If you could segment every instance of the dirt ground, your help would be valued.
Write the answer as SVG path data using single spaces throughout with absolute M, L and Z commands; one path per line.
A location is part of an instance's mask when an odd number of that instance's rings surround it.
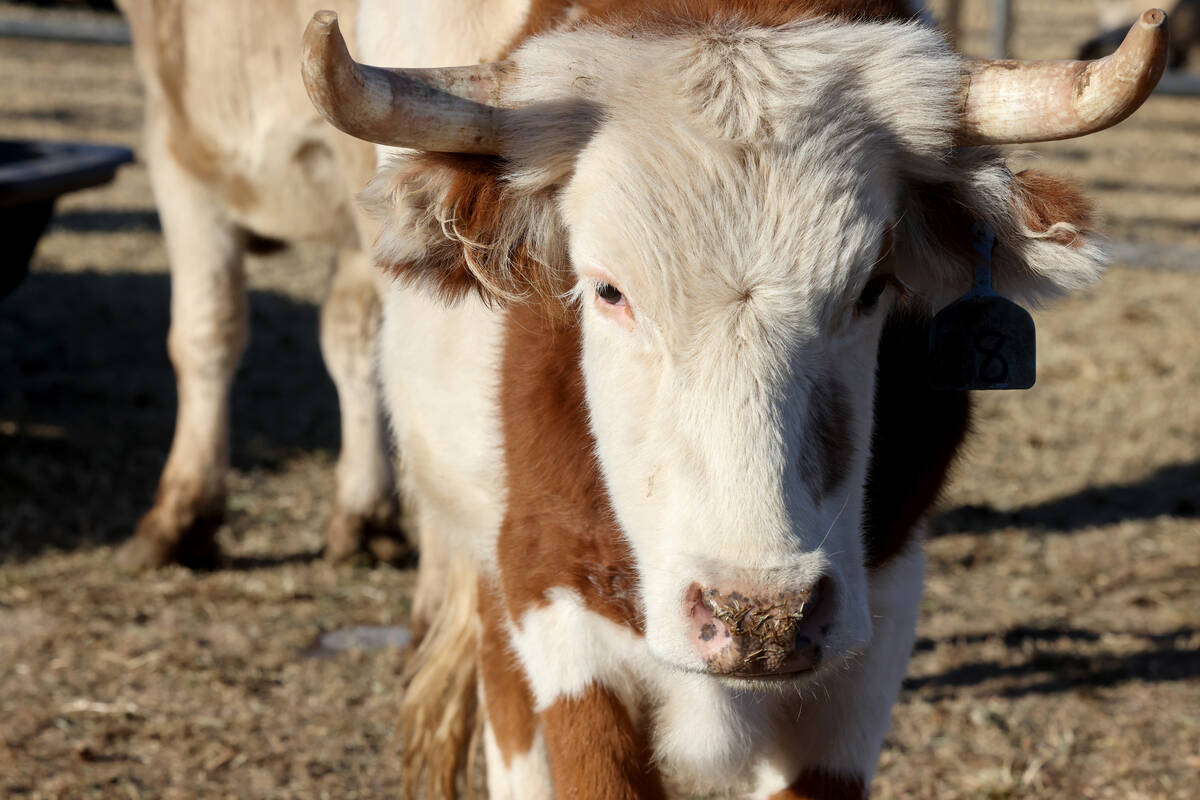
M 234 391 L 235 444 L 228 521 L 219 536 L 230 563 L 207 575 L 172 568 L 134 581 L 111 569 L 112 545 L 125 537 L 149 502 L 170 439 L 175 400 L 165 343 L 169 289 L 164 252 L 144 167 L 137 163 L 107 187 L 66 197 L 23 287 L 0 304 L 0 795 L 37 798 L 351 798 L 395 795 L 398 786 L 389 762 L 403 648 L 330 650 L 317 646 L 323 633 L 405 623 L 412 573 L 391 568 L 329 567 L 317 559 L 337 443 L 336 397 L 320 362 L 314 331 L 330 252 L 306 246 L 251 263 L 253 341 Z M 873 789 L 876 798 L 1200 798 L 1200 125 L 1200 99 L 1155 98 L 1131 122 L 1086 140 L 1041 146 L 1019 160 L 1078 178 L 1099 202 L 1123 259 L 1096 289 L 1038 314 L 1040 373 L 1033 391 L 980 395 L 977 430 L 934 525 L 919 640 Z M 0 135 L 90 139 L 138 145 L 141 94 L 126 47 L 0 40 Z M 1066 56 L 1087 27 L 1085 2 L 1018 3 L 1017 55 Z M 967 6 L 967 26 L 983 24 L 983 0 Z

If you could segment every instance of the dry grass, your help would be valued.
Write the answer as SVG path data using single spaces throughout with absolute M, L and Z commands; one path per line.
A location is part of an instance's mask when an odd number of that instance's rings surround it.
M 169 439 L 175 401 L 164 344 L 168 285 L 164 257 L 144 169 L 135 164 L 109 187 L 68 197 L 25 285 L 0 306 L 0 794 L 21 797 L 370 797 L 395 794 L 395 772 L 386 767 L 403 653 L 379 649 L 313 658 L 310 646 L 323 631 L 404 621 L 412 574 L 390 569 L 330 568 L 316 560 L 337 434 L 335 396 L 319 362 L 314 326 L 329 253 L 307 248 L 251 264 L 254 340 L 235 392 L 236 439 L 229 522 L 220 534 L 231 567 L 208 575 L 173 569 L 131 582 L 110 569 L 111 544 L 126 535 L 150 497 Z M 1200 272 L 1116 268 L 1096 290 L 1039 315 L 1040 379 L 1032 392 L 981 395 L 977 430 L 928 546 L 930 565 L 918 647 L 874 788 L 877 798 L 1191 798 L 1200 796 L 1200 306 Z M 1157 99 L 1127 125 L 1085 141 L 1039 147 L 1040 167 L 1077 176 L 1101 203 L 1116 236 L 1164 245 L 1200 246 L 1200 100 Z M 138 142 L 140 92 L 126 49 L 3 40 L 0 44 L 0 120 L 5 134 Z M 1018 4 L 1063 26 L 1083 3 Z M 1017 41 L 1020 55 L 1052 55 L 1054 39 L 1042 29 Z

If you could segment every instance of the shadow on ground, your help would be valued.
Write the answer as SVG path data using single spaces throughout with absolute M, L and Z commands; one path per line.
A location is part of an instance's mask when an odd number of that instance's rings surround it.
M 114 208 L 116 209 L 77 209 L 59 212 L 54 216 L 53 228 L 77 233 L 141 232 L 161 233 L 159 218 L 155 210 Z
M 1009 527 L 1031 527 L 1053 532 L 1074 532 L 1088 527 L 1109 525 L 1128 520 L 1144 520 L 1162 516 L 1200 519 L 1200 460 L 1191 463 L 1170 465 L 1159 469 L 1144 480 L 1128 483 L 1089 487 L 1073 494 L 1045 502 L 1004 511 L 985 505 L 962 506 L 939 514 L 932 521 L 931 532 L 933 536 L 955 534 L 983 534 Z
M 0 510 L 0 561 L 29 557 L 48 547 L 65 548 L 123 540 L 149 505 L 170 442 L 175 414 L 174 377 L 166 352 L 170 282 L 166 275 L 39 272 L 32 273 L 26 282 L 0 304 Z M 276 469 L 299 451 L 335 450 L 339 437 L 336 393 L 322 363 L 317 340 L 318 308 L 269 292 L 250 292 L 251 340 L 233 391 L 233 461 L 240 468 Z
M 1102 642 L 1102 633 L 1072 628 L 1057 629 L 1022 626 L 1001 632 L 948 637 L 942 641 L 921 637 L 914 646 L 917 652 L 930 651 L 943 644 L 978 644 L 991 639 L 1000 639 L 1011 652 L 1026 652 L 1028 657 L 1016 664 L 993 661 L 972 661 L 935 675 L 906 679 L 904 690 L 933 690 L 935 694 L 952 694 L 958 689 L 994 682 L 999 682 L 996 693 L 1005 697 L 1052 694 L 1081 687 L 1107 687 L 1131 681 L 1153 682 L 1186 680 L 1200 676 L 1200 648 L 1192 646 L 1198 630 L 1183 628 L 1159 634 L 1132 634 L 1142 647 L 1135 652 L 1079 652 Z M 1050 649 L 1060 645 L 1071 646 L 1072 652 Z

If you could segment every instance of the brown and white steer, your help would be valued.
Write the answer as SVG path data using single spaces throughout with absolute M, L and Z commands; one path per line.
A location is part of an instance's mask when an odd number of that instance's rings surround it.
M 312 100 L 337 127 L 384 146 L 412 149 L 384 166 L 367 195 L 382 225 L 375 259 L 396 280 L 385 299 L 381 354 L 388 406 L 407 467 L 403 481 L 420 520 L 423 558 L 419 606 L 437 611 L 412 668 L 403 707 L 409 792 L 451 796 L 478 699 L 493 798 L 646 798 L 690 792 L 785 798 L 857 798 L 866 794 L 910 653 L 922 581 L 921 520 L 939 488 L 967 423 L 966 396 L 926 389 L 927 316 L 971 284 L 970 225 L 978 220 L 997 233 L 993 276 L 1001 292 L 1035 301 L 1091 284 L 1105 261 L 1083 197 L 1040 173 L 1012 174 L 991 144 L 1077 136 L 1119 121 L 1144 100 L 1162 70 L 1165 16 L 1150 11 L 1111 60 L 1094 64 L 965 62 L 900 2 L 545 0 L 532 3 L 445 3 L 464 15 L 457 47 L 506 61 L 463 69 L 373 69 L 351 61 L 332 14 L 317 15 L 307 32 L 304 71 Z M 364 0 L 359 23 L 368 60 L 438 67 L 436 52 L 405 61 L 413 32 L 454 29 L 432 4 L 413 3 L 411 23 L 390 31 L 371 21 L 392 6 Z
M 178 413 L 174 438 L 154 504 L 117 557 L 128 568 L 144 568 L 174 561 L 209 566 L 217 555 L 213 535 L 223 516 L 229 452 L 229 388 L 249 335 L 243 257 L 253 238 L 323 240 L 338 247 L 332 286 L 321 313 L 321 349 L 338 391 L 342 420 L 342 447 L 338 462 L 335 505 L 328 524 L 326 556 L 337 561 L 369 545 L 379 556 L 396 557 L 394 485 L 374 368 L 381 285 L 364 246 L 374 236 L 352 199 L 375 171 L 372 147 L 328 128 L 311 107 L 295 70 L 300 34 L 319 0 L 118 0 L 133 32 L 135 57 L 146 91 L 144 149 L 168 251 L 172 288 L 169 352 L 178 380 Z M 337 4 L 353 20 L 354 2 Z

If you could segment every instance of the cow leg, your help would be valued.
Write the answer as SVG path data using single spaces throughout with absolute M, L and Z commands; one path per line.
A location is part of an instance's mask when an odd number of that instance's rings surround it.
M 798 716 L 793 708 L 776 720 L 776 733 L 770 753 L 758 767 L 759 785 L 754 797 L 775 800 L 861 800 L 866 796 L 891 719 L 892 710 L 906 672 L 913 643 L 925 561 L 916 538 L 906 551 L 872 571 L 870 597 L 874 631 L 869 648 L 846 669 L 823 680 L 820 688 L 807 692 Z
M 398 510 L 375 369 L 375 354 L 381 307 L 378 288 L 368 255 L 356 246 L 340 248 L 330 291 L 321 313 L 321 351 L 337 389 L 341 415 L 341 449 L 336 470 L 335 502 L 326 532 L 325 559 L 336 562 L 349 558 L 365 548 L 384 561 L 397 561 L 409 550 L 399 530 Z
M 150 175 L 164 234 L 171 276 L 171 320 L 167 346 L 177 379 L 178 407 L 174 436 L 152 509 L 140 520 L 134 536 L 119 549 L 117 563 L 128 569 L 152 568 L 172 562 L 198 567 L 212 566 L 217 556 L 214 534 L 223 518 L 225 503 L 225 477 L 229 460 L 229 389 L 248 337 L 247 305 L 243 267 L 243 236 L 208 189 L 178 165 L 168 149 L 165 126 L 149 114 L 146 147 Z

